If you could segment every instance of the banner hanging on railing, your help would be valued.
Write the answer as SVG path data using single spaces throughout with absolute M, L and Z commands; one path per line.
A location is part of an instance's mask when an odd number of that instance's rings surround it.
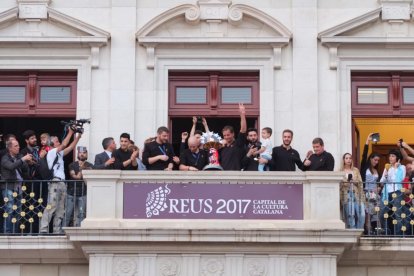
M 124 203 L 123 218 L 128 219 L 262 219 L 285 220 L 303 220 L 303 184 L 220 184 L 172 183 L 164 182 L 160 183 L 136 182 L 134 183 L 124 183 Z

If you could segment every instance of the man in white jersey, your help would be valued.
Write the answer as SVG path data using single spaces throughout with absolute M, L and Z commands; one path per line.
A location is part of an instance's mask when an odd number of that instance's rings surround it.
M 61 143 L 56 135 L 51 137 L 51 145 L 53 148 L 48 152 L 46 157 L 49 169 L 53 169 L 53 177 L 52 181 L 48 183 L 48 203 L 41 220 L 40 229 L 40 233 L 49 233 L 48 225 L 54 215 L 53 224 L 53 233 L 62 233 L 62 223 L 65 213 L 65 206 L 66 192 L 67 188 L 65 182 L 64 162 L 63 157 L 65 156 L 73 150 L 81 137 L 80 132 L 76 135 L 72 143 L 68 146 L 70 140 L 74 133 L 74 132 L 69 126 L 68 130 L 68 134 Z

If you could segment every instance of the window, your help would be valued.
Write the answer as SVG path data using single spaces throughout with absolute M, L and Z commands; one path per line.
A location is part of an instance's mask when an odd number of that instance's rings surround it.
M 403 90 L 403 103 L 406 104 L 414 104 L 414 87 L 404 87 Z
M 259 116 L 259 72 L 170 72 L 169 77 L 169 116 L 192 116 L 198 114 L 206 116 L 238 116 L 238 103 L 244 103 L 249 116 Z
M 77 75 L 76 71 L 64 72 L 32 71 L 18 71 L 0 72 L 0 114 L 3 116 L 18 116 L 43 117 L 47 116 L 50 117 L 55 116 L 72 117 L 76 115 L 76 103 Z
M 205 117 L 211 131 L 221 133 L 222 128 L 226 125 L 232 125 L 237 133 L 240 126 L 240 122 L 238 104 L 243 102 L 246 109 L 248 127 L 258 127 L 259 111 L 259 72 L 169 72 L 169 126 L 172 130 L 171 137 L 171 141 L 177 154 L 181 140 L 181 133 L 192 129 L 192 116 L 201 116 Z M 195 128 L 204 131 L 204 127 L 198 123 Z
M 353 72 L 351 76 L 352 80 L 352 113 L 354 117 L 363 116 L 376 116 L 387 117 L 410 116 L 414 116 L 414 110 L 412 105 L 414 104 L 414 73 L 404 72 Z

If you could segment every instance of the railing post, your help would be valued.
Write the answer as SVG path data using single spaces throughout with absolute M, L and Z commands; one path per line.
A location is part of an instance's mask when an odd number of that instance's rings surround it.
M 117 182 L 120 177 L 121 171 L 117 170 L 88 170 L 83 172 L 85 181 L 87 188 L 87 212 L 86 217 L 81 224 L 82 227 L 105 227 L 109 226 L 116 227 L 120 222 L 116 215 L 117 205 Z

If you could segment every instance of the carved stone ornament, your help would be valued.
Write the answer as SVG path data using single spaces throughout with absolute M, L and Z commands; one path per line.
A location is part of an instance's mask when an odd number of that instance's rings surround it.
M 134 258 L 117 258 L 115 262 L 115 269 L 114 274 L 117 276 L 132 276 L 136 275 L 137 270 L 137 266 L 136 262 Z
M 411 9 L 412 1 L 410 0 L 380 0 L 382 7 L 382 20 L 402 20 L 406 21 L 410 20 L 411 16 Z
M 248 265 L 248 272 L 250 276 L 262 276 L 266 275 L 266 266 L 263 262 L 259 261 L 251 261 Z
M 19 9 L 19 18 L 22 19 L 47 19 L 48 15 L 47 9 L 48 5 L 51 1 L 49 0 L 17 0 L 17 2 Z
M 204 276 L 220 276 L 224 274 L 224 265 L 223 261 L 218 259 L 212 258 L 211 258 L 204 261 L 203 261 L 201 269 L 201 275 Z
M 312 274 L 312 272 L 309 260 L 303 259 L 292 259 L 288 260 L 288 275 L 291 276 L 298 276 L 296 275 L 305 276 L 311 276 Z
M 177 262 L 173 260 L 169 259 L 170 260 L 167 260 L 161 264 L 159 269 L 162 276 L 178 276 L 179 274 L 180 268 Z

